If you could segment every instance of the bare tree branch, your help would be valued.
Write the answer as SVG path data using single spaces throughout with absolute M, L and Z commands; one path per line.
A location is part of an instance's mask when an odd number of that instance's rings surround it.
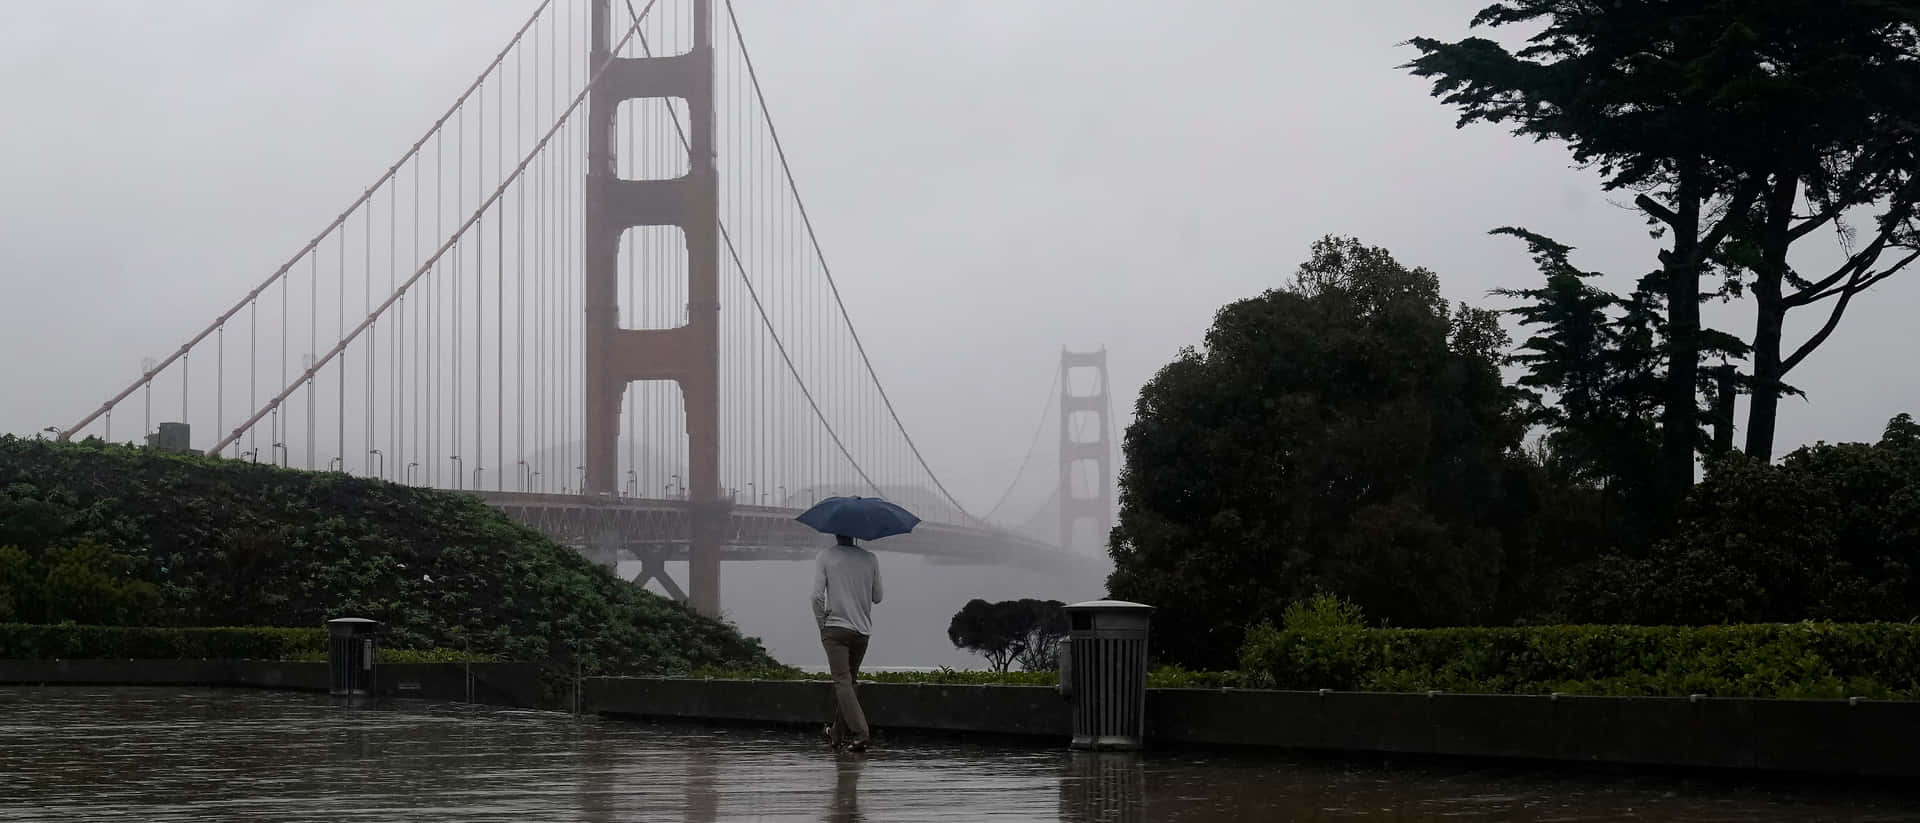
M 1852 298 L 1859 291 L 1848 288 L 1840 292 L 1840 299 L 1834 306 L 1822 328 L 1795 350 L 1793 354 L 1782 360 L 1778 376 L 1783 377 L 1796 366 L 1829 337 L 1837 326 Z
M 1837 218 L 1840 212 L 1839 206 L 1835 206 L 1824 213 L 1811 216 L 1803 223 L 1792 228 L 1788 233 L 1788 240 L 1789 244 L 1797 241 L 1807 235 Z
M 1883 281 L 1900 271 L 1920 257 L 1920 250 L 1915 250 L 1886 269 L 1871 275 L 1864 275 L 1856 281 L 1851 281 L 1844 286 L 1833 288 L 1814 296 L 1810 302 L 1818 302 L 1841 294 L 1845 291 L 1862 292 Z
M 1635 197 L 1634 203 L 1642 210 L 1672 227 L 1677 227 L 1679 219 L 1675 213 L 1646 194 L 1640 194 Z
M 1841 289 L 1852 288 L 1853 281 L 1879 258 L 1891 238 L 1891 231 L 1883 230 L 1868 247 L 1852 255 L 1831 274 L 1785 297 L 1782 301 L 1789 307 L 1805 305 L 1831 297 L 1835 292 L 1830 292 L 1838 283 Z
M 1780 375 L 1784 376 L 1821 345 L 1837 326 L 1854 296 L 1861 293 L 1898 272 L 1920 257 L 1920 250 L 1915 250 L 1888 268 L 1872 275 L 1858 274 L 1845 285 L 1834 291 L 1840 298 L 1831 311 L 1827 320 L 1820 330 L 1797 348 L 1793 354 L 1782 361 Z

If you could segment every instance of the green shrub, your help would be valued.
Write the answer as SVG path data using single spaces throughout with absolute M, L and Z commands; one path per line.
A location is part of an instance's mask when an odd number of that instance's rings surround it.
M 1309 631 L 1348 628 L 1363 628 L 1366 624 L 1364 613 L 1360 606 L 1346 599 L 1333 594 L 1320 592 L 1311 597 L 1293 602 L 1286 607 L 1282 615 L 1282 626 L 1289 631 Z
M 327 631 L 317 628 L 276 628 L 254 627 L 211 628 L 163 628 L 66 625 L 0 624 L 0 660 L 158 659 L 324 659 L 327 648 Z
M 1233 688 L 1246 688 L 1250 681 L 1239 671 L 1191 671 L 1178 666 L 1162 666 L 1150 669 L 1147 679 L 1148 688 L 1160 689 L 1165 688 L 1210 689 Z
M 1682 696 L 1697 693 L 1727 697 L 1920 699 L 1920 625 L 1884 623 L 1848 624 L 1799 623 L 1688 627 L 1589 625 L 1501 628 L 1278 630 L 1266 625 L 1251 630 L 1240 657 L 1248 680 L 1275 688 L 1480 693 Z

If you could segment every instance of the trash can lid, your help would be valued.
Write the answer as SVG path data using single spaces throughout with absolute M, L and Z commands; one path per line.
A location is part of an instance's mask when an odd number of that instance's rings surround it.
M 1070 611 L 1130 611 L 1143 610 L 1150 611 L 1154 609 L 1152 606 L 1135 602 L 1107 599 L 1103 600 L 1089 601 L 1067 605 L 1063 608 Z

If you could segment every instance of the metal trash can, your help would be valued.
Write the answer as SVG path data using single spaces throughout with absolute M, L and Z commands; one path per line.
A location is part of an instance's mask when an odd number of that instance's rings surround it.
M 1070 628 L 1063 683 L 1068 684 L 1073 705 L 1072 748 L 1086 750 L 1136 750 L 1143 746 L 1149 622 L 1153 607 L 1125 601 L 1103 600 L 1066 605 Z
M 334 696 L 361 697 L 374 695 L 375 687 L 375 666 L 376 640 L 381 624 L 373 620 L 361 618 L 339 618 L 326 621 L 330 637 L 329 660 L 330 694 Z

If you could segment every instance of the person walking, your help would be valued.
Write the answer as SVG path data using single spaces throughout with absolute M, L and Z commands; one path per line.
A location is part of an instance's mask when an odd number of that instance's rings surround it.
M 876 557 L 845 534 L 836 535 L 836 543 L 820 552 L 816 559 L 811 603 L 832 678 L 835 697 L 835 713 L 828 737 L 836 748 L 843 745 L 854 751 L 865 751 L 870 742 L 870 730 L 856 693 L 856 680 L 872 634 L 871 608 L 882 601 L 882 586 Z

